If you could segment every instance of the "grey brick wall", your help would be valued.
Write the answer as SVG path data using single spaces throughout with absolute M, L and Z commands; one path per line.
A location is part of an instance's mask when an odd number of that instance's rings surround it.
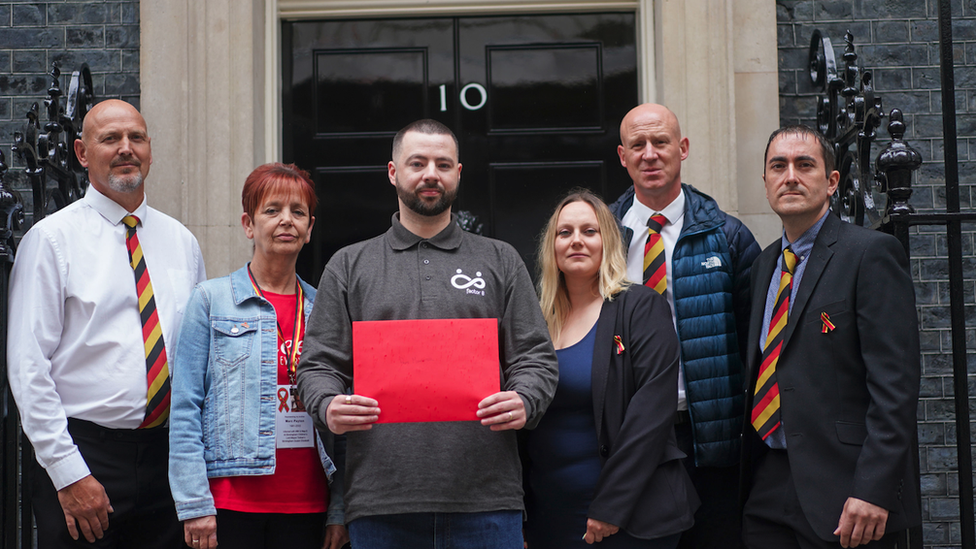
M 937 0 L 777 0 L 777 18 L 781 123 L 801 122 L 814 125 L 817 95 L 807 73 L 807 59 L 812 30 L 817 29 L 831 38 L 840 68 L 844 33 L 849 30 L 854 34 L 860 67 L 874 72 L 876 91 L 882 96 L 886 112 L 895 107 L 904 110 L 908 131 L 906 138 L 923 156 L 925 162 L 917 175 L 912 203 L 919 212 L 945 211 L 942 116 L 940 89 Z M 948 272 L 945 229 L 938 227 L 914 228 L 911 240 L 912 267 L 922 331 L 921 335 L 923 376 L 918 414 L 925 546 L 934 548 L 959 547 L 959 501 L 950 337 Z M 956 0 L 952 2 L 961 203 L 964 209 L 972 209 L 976 167 L 976 0 Z M 976 333 L 971 326 L 976 317 L 974 302 L 976 270 L 972 225 L 963 225 L 964 268 L 970 405 L 970 418 L 976 408 Z M 887 141 L 886 120 L 880 132 L 880 146 Z
M 71 72 L 87 62 L 92 71 L 95 99 L 118 98 L 139 106 L 139 1 L 71 0 L 29 1 L 0 1 L 0 145 L 11 169 L 5 180 L 6 185 L 20 191 L 27 211 L 31 211 L 31 194 L 21 164 L 11 153 L 14 131 L 22 131 L 28 109 L 37 101 L 42 113 L 42 122 L 46 118 L 42 101 L 51 82 L 50 74 L 53 62 L 59 62 L 62 90 L 66 95 Z

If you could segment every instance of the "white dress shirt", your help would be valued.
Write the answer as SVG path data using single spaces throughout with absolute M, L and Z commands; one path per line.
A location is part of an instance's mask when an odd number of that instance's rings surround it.
M 627 263 L 627 279 L 636 284 L 643 284 L 643 267 L 644 249 L 648 234 L 647 221 L 654 213 L 661 213 L 669 220 L 660 232 L 665 249 L 667 288 L 664 295 L 670 305 L 672 321 L 676 329 L 676 319 L 672 287 L 672 256 L 674 248 L 683 227 L 683 220 L 685 212 L 685 198 L 683 190 L 670 204 L 660 211 L 650 209 L 635 197 L 632 205 L 622 218 L 622 224 L 634 231 L 628 250 Z M 677 410 L 687 410 L 683 366 L 679 367 L 678 386 L 678 403 Z
M 111 429 L 136 429 L 144 419 L 147 394 L 147 379 L 144 342 L 133 273 L 126 248 L 126 227 L 121 221 L 129 212 L 90 186 L 84 198 L 35 224 L 24 236 L 16 253 L 9 289 L 8 376 L 24 429 L 35 450 L 39 463 L 45 468 L 58 491 L 91 473 L 67 430 L 67 417 L 83 419 Z M 194 285 L 206 278 L 202 256 L 196 239 L 181 223 L 147 206 L 145 199 L 133 214 L 142 220 L 137 232 L 151 279 L 164 340 L 169 350 L 175 341 L 185 304 Z

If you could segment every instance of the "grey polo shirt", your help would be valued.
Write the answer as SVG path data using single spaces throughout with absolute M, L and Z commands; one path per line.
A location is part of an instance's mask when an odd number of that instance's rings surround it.
M 537 424 L 555 392 L 558 370 L 556 357 L 527 270 L 516 251 L 509 244 L 464 232 L 454 222 L 431 239 L 423 239 L 402 227 L 396 214 L 386 234 L 342 249 L 331 258 L 322 276 L 304 341 L 297 381 L 301 397 L 320 429 L 326 429 L 325 413 L 330 400 L 351 385 L 353 372 L 351 331 L 352 321 L 457 318 L 497 318 L 499 322 L 499 351 L 503 390 L 517 391 L 526 405 L 529 428 Z M 365 516 L 422 512 L 474 512 L 523 509 L 521 471 L 514 431 L 493 432 L 476 421 L 461 422 L 378 424 L 368 431 L 348 433 L 346 467 L 346 522 Z M 467 284 L 480 278 L 485 284 Z

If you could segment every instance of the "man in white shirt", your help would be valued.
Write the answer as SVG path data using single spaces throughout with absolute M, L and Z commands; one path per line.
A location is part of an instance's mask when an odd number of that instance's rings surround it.
M 90 184 L 85 197 L 33 225 L 21 241 L 12 271 L 9 296 L 8 375 L 23 427 L 36 452 L 33 501 L 39 547 L 95 546 L 100 547 L 182 547 L 182 528 L 177 520 L 167 478 L 169 384 L 165 347 L 175 341 L 184 306 L 194 284 L 206 278 L 197 240 L 179 222 L 147 206 L 143 185 L 152 161 L 149 135 L 142 115 L 128 103 L 111 99 L 95 105 L 85 117 L 82 138 L 74 143 L 77 158 L 88 170 Z
M 750 231 L 735 217 L 725 214 L 713 199 L 681 181 L 681 164 L 689 155 L 689 140 L 682 136 L 677 117 L 663 105 L 643 104 L 632 109 L 621 122 L 618 156 L 635 184 L 610 207 L 620 221 L 628 251 L 628 278 L 635 283 L 644 283 L 665 295 L 672 309 L 672 319 L 680 342 L 681 358 L 675 427 L 679 448 L 688 455 L 684 462 L 703 503 L 695 515 L 695 526 L 681 537 L 680 548 L 733 548 L 740 545 L 737 491 L 740 436 L 744 411 L 743 363 L 739 353 L 744 347 L 749 318 L 749 267 L 761 251 Z

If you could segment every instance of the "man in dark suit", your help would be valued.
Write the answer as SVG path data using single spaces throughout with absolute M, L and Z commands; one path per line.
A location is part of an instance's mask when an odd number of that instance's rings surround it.
M 920 377 L 918 332 L 913 290 L 906 254 L 894 237 L 845 223 L 829 213 L 829 200 L 839 184 L 831 147 L 820 134 L 805 126 L 789 126 L 773 132 L 767 145 L 763 175 L 768 202 L 784 223 L 783 237 L 766 248 L 752 266 L 752 305 L 747 352 L 748 382 L 743 467 L 743 537 L 749 548 L 893 547 L 893 533 L 921 523 L 911 455 Z

